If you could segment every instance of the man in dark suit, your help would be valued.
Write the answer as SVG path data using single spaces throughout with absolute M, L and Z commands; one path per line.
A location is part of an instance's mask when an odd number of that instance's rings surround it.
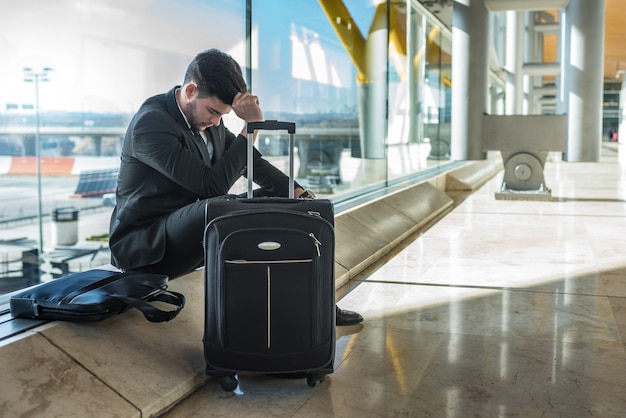
M 224 126 L 222 116 L 232 111 L 246 123 L 264 120 L 258 98 L 248 92 L 239 66 L 232 57 L 216 49 L 211 49 L 198 54 L 188 66 L 182 86 L 176 86 L 168 92 L 147 99 L 131 120 L 124 139 L 116 196 L 116 204 L 111 217 L 109 240 L 113 265 L 125 270 L 133 269 L 166 274 L 173 279 L 204 265 L 202 241 L 205 223 L 205 199 L 223 198 L 242 174 L 246 163 L 246 125 L 237 137 Z M 272 165 L 255 149 L 254 154 L 254 181 L 265 195 L 288 196 L 289 178 Z M 357 313 L 337 308 L 337 325 L 353 325 L 364 319 Z M 296 183 L 294 195 L 300 198 L 315 197 Z

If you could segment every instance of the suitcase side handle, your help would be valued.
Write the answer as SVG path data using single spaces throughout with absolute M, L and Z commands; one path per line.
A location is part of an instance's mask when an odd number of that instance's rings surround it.
M 250 122 L 247 125 L 247 134 L 253 133 L 255 129 L 270 130 L 285 130 L 291 134 L 295 134 L 296 130 L 294 122 L 286 122 L 275 120 L 264 120 L 266 121 Z

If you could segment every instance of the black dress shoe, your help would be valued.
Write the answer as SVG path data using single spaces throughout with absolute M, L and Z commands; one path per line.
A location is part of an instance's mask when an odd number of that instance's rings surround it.
M 359 324 L 363 321 L 363 317 L 359 313 L 347 310 L 343 310 L 336 306 L 336 326 L 346 326 Z

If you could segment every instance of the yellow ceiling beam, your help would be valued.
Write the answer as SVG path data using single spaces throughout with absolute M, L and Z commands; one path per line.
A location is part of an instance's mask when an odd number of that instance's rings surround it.
M 357 69 L 360 78 L 365 78 L 367 71 L 365 60 L 365 40 L 342 0 L 318 0 L 343 45 Z
M 361 83 L 368 83 L 371 79 L 371 72 L 375 70 L 368 65 L 366 56 L 367 44 L 370 35 L 379 30 L 389 30 L 389 40 L 393 45 L 397 54 L 407 57 L 406 32 L 406 21 L 402 19 L 397 7 L 391 6 L 388 17 L 387 2 L 382 2 L 377 5 L 371 25 L 368 32 L 368 38 L 364 37 L 342 0 L 318 0 L 329 21 L 358 71 L 357 80 Z M 439 45 L 440 27 L 434 26 L 427 35 L 426 58 L 427 62 L 431 64 L 439 63 L 444 53 Z M 424 52 L 422 49 L 415 57 L 414 65 L 418 64 L 419 60 L 423 59 Z M 450 78 L 445 76 L 441 78 L 446 86 L 450 86 Z M 404 68 L 398 68 L 399 76 L 403 77 L 406 72 Z

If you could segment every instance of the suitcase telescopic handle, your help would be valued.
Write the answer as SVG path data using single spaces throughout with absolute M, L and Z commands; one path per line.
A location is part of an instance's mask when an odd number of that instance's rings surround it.
M 250 122 L 247 125 L 248 142 L 247 147 L 247 182 L 248 186 L 247 197 L 252 199 L 253 195 L 253 139 L 252 137 L 255 130 L 286 130 L 289 135 L 289 198 L 294 198 L 294 189 L 295 185 L 294 176 L 294 136 L 296 128 L 294 122 L 286 122 L 274 120 L 264 120 L 266 121 Z
M 253 133 L 255 129 L 270 130 L 285 130 L 291 134 L 295 134 L 296 130 L 294 122 L 287 122 L 275 120 L 264 120 L 266 121 L 250 122 L 247 125 L 247 134 Z

